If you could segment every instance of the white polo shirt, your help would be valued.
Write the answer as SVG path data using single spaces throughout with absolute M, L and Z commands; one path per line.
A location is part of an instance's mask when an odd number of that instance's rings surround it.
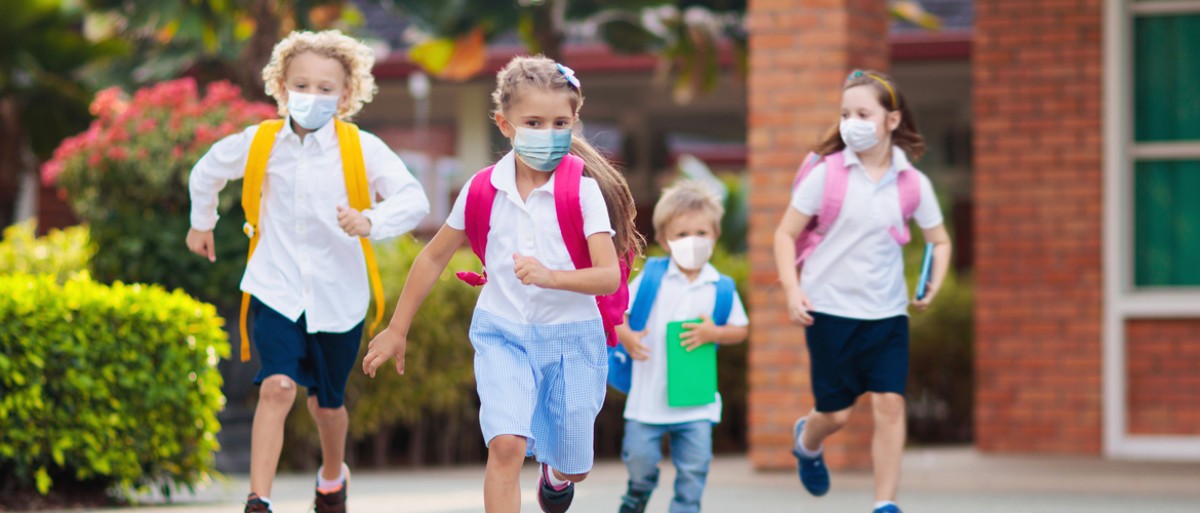
M 649 359 L 642 361 L 634 360 L 631 387 L 626 403 L 624 418 L 648 424 L 673 424 L 705 420 L 715 423 L 720 422 L 722 406 L 720 394 L 714 404 L 691 407 L 670 407 L 667 398 L 666 329 L 667 323 L 698 318 L 704 315 L 712 315 L 715 304 L 718 272 L 711 264 L 706 264 L 694 282 L 689 282 L 687 278 L 672 260 L 663 278 L 646 324 L 647 335 L 642 341 L 649 351 Z M 748 319 L 741 300 L 735 290 L 733 303 L 727 323 L 731 326 L 747 326 Z M 630 308 L 643 278 L 640 273 L 630 285 Z
M 260 242 L 244 273 L 241 288 L 294 322 L 304 313 L 308 332 L 347 332 L 365 319 L 371 294 L 360 241 L 341 230 L 337 218 L 337 206 L 349 206 L 340 149 L 332 121 L 301 140 L 287 121 L 278 134 L 267 165 L 259 223 Z M 412 230 L 429 213 L 429 203 L 421 187 L 398 156 L 373 134 L 361 131 L 361 141 L 369 189 L 383 199 L 364 212 L 372 223 L 370 238 L 376 241 L 396 236 Z M 211 231 L 217 222 L 218 195 L 228 181 L 242 178 L 257 125 L 219 140 L 194 166 L 189 177 L 192 228 Z
M 874 182 L 867 174 L 858 156 L 848 148 L 844 153 L 846 166 L 850 171 L 844 204 L 830 231 L 803 264 L 800 286 L 810 299 L 816 312 L 850 318 L 872 320 L 908 314 L 909 296 L 904 274 L 902 249 L 889 233 L 889 227 L 903 225 L 896 177 L 900 169 L 913 169 L 902 149 L 893 146 L 892 169 L 878 182 Z M 818 165 L 793 193 L 791 207 L 803 214 L 811 216 L 819 213 L 825 184 L 826 169 L 823 163 Z M 920 187 L 920 201 L 913 218 L 921 229 L 935 228 L 944 222 L 930 179 L 918 171 Z
M 497 190 L 491 214 L 491 227 L 488 233 L 486 255 L 488 283 L 482 289 L 477 304 L 478 308 L 513 322 L 523 324 L 549 325 L 597 319 L 600 315 L 594 296 L 521 284 L 514 271 L 514 254 L 536 257 L 546 267 L 553 270 L 575 270 L 559 227 L 554 196 L 554 176 L 544 185 L 531 191 L 526 200 L 522 200 L 516 185 L 515 153 L 510 152 L 497 162 L 491 176 L 491 183 Z M 585 237 L 600 233 L 614 234 L 601 190 L 594 179 L 583 176 L 580 186 L 580 199 L 582 207 Z M 464 230 L 466 200 L 470 186 L 469 180 L 459 194 L 446 222 L 453 229 Z

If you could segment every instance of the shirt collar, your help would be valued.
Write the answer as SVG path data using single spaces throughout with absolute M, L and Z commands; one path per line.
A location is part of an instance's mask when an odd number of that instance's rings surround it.
M 519 201 L 520 196 L 515 183 L 515 152 L 510 151 L 496 163 L 493 169 L 491 179 L 492 186 L 510 197 L 515 198 Z M 552 195 L 554 190 L 554 181 L 555 177 L 552 173 L 547 183 L 535 189 L 535 191 L 544 191 Z
M 314 136 L 317 143 L 322 150 L 336 144 L 337 138 L 334 119 L 330 121 L 314 132 L 308 134 Z M 289 115 L 285 120 L 283 127 L 276 138 L 282 138 L 291 135 L 296 136 L 299 140 L 299 135 L 292 129 L 292 120 Z
M 706 263 L 697 277 L 696 283 L 716 283 L 719 279 L 719 274 L 715 268 L 711 263 Z M 671 259 L 667 272 L 667 277 L 676 277 L 685 281 L 688 280 L 686 276 L 673 259 Z
M 892 165 L 888 172 L 880 182 L 882 184 L 899 173 L 899 171 L 904 170 L 911 169 L 912 165 L 908 159 L 904 150 L 897 146 L 892 145 Z M 843 153 L 845 166 L 848 168 L 853 167 L 863 169 L 864 167 L 860 158 L 852 149 L 846 148 Z

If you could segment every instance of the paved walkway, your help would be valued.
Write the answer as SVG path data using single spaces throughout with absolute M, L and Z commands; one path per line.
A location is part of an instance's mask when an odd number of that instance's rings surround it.
M 1113 462 L 1094 458 L 1031 456 L 983 456 L 970 449 L 914 449 L 905 455 L 901 502 L 907 513 L 1171 513 L 1200 513 L 1200 464 Z M 726 457 L 715 460 L 704 502 L 706 513 L 820 513 L 869 512 L 873 500 L 870 474 L 834 472 L 832 493 L 819 499 L 806 495 L 793 473 L 754 473 L 744 457 Z M 371 473 L 364 470 L 353 475 L 350 508 L 356 513 L 482 513 L 482 466 L 468 467 Z M 238 512 L 248 484 L 245 476 L 232 476 L 228 482 L 217 483 L 174 505 L 149 505 L 120 511 L 127 513 L 181 513 Z M 624 467 L 618 462 L 608 461 L 598 464 L 591 478 L 579 487 L 572 513 L 616 513 L 625 482 Z M 282 475 L 275 485 L 276 513 L 300 513 L 308 511 L 314 475 Z M 674 470 L 664 467 L 661 486 L 646 513 L 667 513 Z M 539 512 L 533 492 L 537 468 L 530 463 L 523 474 L 524 512 Z

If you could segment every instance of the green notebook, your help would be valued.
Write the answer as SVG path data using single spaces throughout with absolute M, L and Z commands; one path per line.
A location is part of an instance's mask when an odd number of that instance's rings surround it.
M 681 326 L 686 323 L 700 323 L 700 319 L 668 323 L 666 332 L 668 405 L 674 407 L 700 406 L 715 403 L 717 388 L 716 344 L 706 344 L 690 352 L 681 345 L 681 336 L 686 330 Z

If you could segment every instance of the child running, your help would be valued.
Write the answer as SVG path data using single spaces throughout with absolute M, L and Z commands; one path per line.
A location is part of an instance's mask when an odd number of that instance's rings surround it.
M 632 196 L 622 175 L 582 138 L 572 135 L 583 100 L 580 83 L 569 68 L 540 57 L 516 57 L 498 73 L 493 99 L 495 124 L 514 149 L 493 166 L 481 171 L 463 188 L 444 226 L 416 258 L 388 328 L 370 341 L 363 363 L 364 372 L 374 376 L 378 368 L 394 357 L 397 372 L 403 373 L 407 336 L 413 317 L 455 251 L 467 241 L 486 267 L 484 276 L 460 274 L 467 282 L 483 285 L 470 328 L 470 339 L 475 351 L 475 374 L 481 403 L 480 421 L 488 452 L 484 491 L 485 510 L 490 513 L 520 512 L 519 472 L 524 459 L 531 454 L 542 464 L 537 497 L 543 512 L 566 512 L 574 496 L 574 484 L 585 479 L 593 464 L 593 425 L 605 397 L 607 366 L 606 341 L 616 342 L 611 326 L 619 323 L 625 306 L 624 283 L 630 259 L 640 252 L 641 241 L 633 226 L 635 211 Z M 610 306 L 618 301 L 615 322 Z
M 336 31 L 294 32 L 277 44 L 263 73 L 266 90 L 277 101 L 284 120 L 270 120 L 218 141 L 193 168 L 189 181 L 192 209 L 187 244 L 192 252 L 215 262 L 213 232 L 217 219 L 218 194 L 229 180 L 243 179 L 243 204 L 248 219 L 244 229 L 251 238 L 251 254 L 243 280 L 242 361 L 250 358 L 244 317 L 248 308 L 254 310 L 253 340 L 262 364 L 253 382 L 261 387 L 251 435 L 251 488 L 244 512 L 271 512 L 271 489 L 282 448 L 285 422 L 299 387 L 308 388 L 308 408 L 319 430 L 323 463 L 317 477 L 315 511 L 319 513 L 345 513 L 349 472 L 343 461 L 348 427 L 344 396 L 347 379 L 357 357 L 370 296 L 368 265 L 379 284 L 368 239 L 379 240 L 397 236 L 414 228 L 430 211 L 424 192 L 399 158 L 380 139 L 345 122 L 373 98 L 376 88 L 371 72 L 374 59 L 370 48 Z
M 670 250 L 670 257 L 647 260 L 642 273 L 631 284 L 630 324 L 617 327 L 622 343 L 633 359 L 632 379 L 625 410 L 626 420 L 622 456 L 629 473 L 629 483 L 618 513 L 643 513 L 658 482 L 663 436 L 670 437 L 670 458 L 676 467 L 675 494 L 668 510 L 672 513 L 698 513 L 712 456 L 712 428 L 721 419 L 721 397 L 717 393 L 710 404 L 672 407 L 668 398 L 667 327 L 670 322 L 702 319 L 700 323 L 685 323 L 681 344 L 690 351 L 707 344 L 735 344 L 743 342 L 748 334 L 748 319 L 732 279 L 719 273 L 709 262 L 717 239 L 724 210 L 717 196 L 699 182 L 684 182 L 665 191 L 655 207 L 653 221 L 657 242 Z M 643 330 L 635 333 L 631 326 Z
M 822 441 L 843 427 L 858 396 L 871 392 L 875 429 L 872 446 L 875 481 L 875 513 L 900 513 L 895 501 L 905 437 L 905 387 L 908 373 L 909 335 L 907 308 L 909 304 L 901 247 L 909 241 L 908 221 L 912 217 L 923 230 L 925 241 L 935 244 L 933 272 L 925 294 L 911 303 L 920 312 L 933 302 L 948 270 L 952 247 L 931 182 L 908 161 L 921 157 L 926 147 L 904 98 L 890 77 L 875 71 L 853 71 L 844 84 L 841 107 L 841 121 L 815 150 L 821 161 L 797 186 L 775 236 L 775 256 L 792 323 L 805 327 L 816 408 L 794 424 L 794 450 L 801 482 L 813 496 L 825 495 L 831 482 L 823 460 Z M 796 241 L 803 234 L 802 252 L 798 254 Z

